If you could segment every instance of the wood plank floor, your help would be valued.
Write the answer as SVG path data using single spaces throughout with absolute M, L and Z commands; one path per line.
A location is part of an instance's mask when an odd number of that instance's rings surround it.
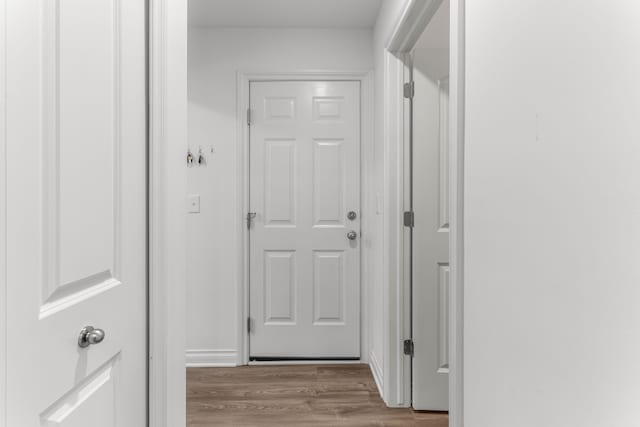
M 277 366 L 246 366 L 234 368 L 187 368 L 187 423 L 188 427 L 219 426 L 383 426 L 395 427 L 405 426 L 448 427 L 448 416 L 444 413 L 415 412 L 410 409 L 387 408 L 379 396 L 368 365 L 299 365 Z

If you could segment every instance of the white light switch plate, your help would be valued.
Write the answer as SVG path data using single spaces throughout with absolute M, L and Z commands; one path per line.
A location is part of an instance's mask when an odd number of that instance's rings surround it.
M 189 195 L 188 198 L 188 212 L 191 213 L 200 213 L 200 196 L 198 195 Z

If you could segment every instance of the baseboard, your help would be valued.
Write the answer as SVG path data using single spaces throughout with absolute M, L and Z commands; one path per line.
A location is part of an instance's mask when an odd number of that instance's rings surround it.
M 369 352 L 369 365 L 377 387 L 380 397 L 384 399 L 383 396 L 383 376 L 381 367 L 374 352 Z
M 237 350 L 186 350 L 186 367 L 233 367 L 237 366 Z

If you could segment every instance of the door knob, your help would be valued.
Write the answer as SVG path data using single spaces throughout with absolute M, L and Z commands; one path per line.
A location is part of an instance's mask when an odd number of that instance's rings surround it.
M 98 344 L 104 340 L 105 336 L 105 332 L 101 329 L 97 329 L 91 326 L 85 326 L 80 332 L 78 340 L 78 344 L 80 348 L 85 348 L 93 344 Z
M 350 240 L 355 240 L 357 237 L 357 233 L 355 231 L 351 231 L 347 233 L 347 238 Z
M 356 219 L 357 217 L 357 213 L 355 211 L 351 211 L 347 213 L 347 218 L 352 221 Z

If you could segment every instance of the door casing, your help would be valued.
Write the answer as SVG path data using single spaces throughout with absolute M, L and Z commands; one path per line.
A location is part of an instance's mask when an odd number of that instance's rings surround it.
M 0 293 L 0 378 L 3 379 L 0 383 L 0 427 L 6 427 L 6 381 L 3 381 L 6 376 L 6 300 L 6 251 L 7 247 L 6 240 L 6 171 L 7 167 L 6 146 L 6 135 L 4 131 L 6 126 L 6 33 L 3 29 L 0 33 L 0 127 L 0 171 Z M 3 1 L 0 5 L 0 28 L 6 28 L 6 2 Z
M 358 81 L 361 86 L 361 139 L 360 150 L 361 172 L 361 210 L 362 214 L 361 232 L 364 242 L 371 223 L 368 219 L 372 212 L 367 212 L 367 189 L 370 184 L 367 180 L 367 172 L 372 165 L 369 155 L 373 153 L 373 89 L 373 71 L 355 71 L 351 72 L 335 71 L 294 71 L 274 73 L 270 72 L 255 73 L 237 72 L 237 153 L 237 198 L 238 202 L 236 232 L 240 243 L 237 256 L 240 261 L 238 274 L 241 284 L 238 294 L 238 356 L 237 365 L 249 365 L 249 336 L 247 324 L 249 313 L 249 232 L 246 226 L 245 218 L 249 210 L 249 189 L 250 179 L 249 156 L 250 156 L 247 111 L 249 107 L 249 82 L 272 81 Z M 361 244 L 361 299 L 360 362 L 368 362 L 369 329 L 367 324 L 368 314 L 368 289 L 365 281 L 368 262 L 365 245 Z M 251 362 L 251 364 L 261 364 L 270 362 Z

